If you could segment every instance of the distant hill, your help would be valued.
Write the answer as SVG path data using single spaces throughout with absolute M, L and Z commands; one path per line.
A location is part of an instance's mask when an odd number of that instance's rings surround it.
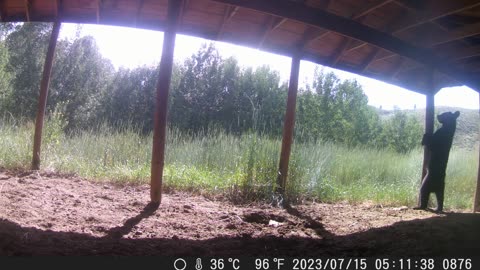
M 476 149 L 479 144 L 480 118 L 479 111 L 474 109 L 468 109 L 452 107 L 440 107 L 435 107 L 435 115 L 445 112 L 449 111 L 453 112 L 456 111 L 460 111 L 460 116 L 457 123 L 457 128 L 454 139 L 454 146 L 463 148 L 468 149 Z M 419 120 L 423 127 L 424 126 L 425 120 L 425 109 L 417 109 L 413 110 L 402 110 L 409 114 L 414 114 Z M 379 114 L 382 118 L 391 116 L 395 112 L 392 110 L 378 110 Z M 435 118 L 435 131 L 440 125 Z

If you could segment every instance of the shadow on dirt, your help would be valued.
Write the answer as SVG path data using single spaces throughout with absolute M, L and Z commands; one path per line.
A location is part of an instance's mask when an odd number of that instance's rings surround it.
M 127 220 L 123 226 L 110 229 L 104 237 L 94 237 L 88 234 L 69 232 L 58 232 L 23 226 L 5 219 L 0 219 L 0 255 L 129 255 L 206 256 L 229 256 L 233 255 L 254 256 L 333 256 L 337 257 L 348 256 L 463 256 L 478 256 L 480 249 L 478 244 L 480 240 L 480 215 L 476 214 L 454 213 L 423 219 L 395 223 L 389 226 L 343 236 L 337 236 L 326 231 L 321 223 L 312 219 L 295 209 L 288 209 L 289 213 L 304 219 L 317 229 L 317 233 L 327 236 L 320 240 L 306 237 L 280 237 L 268 236 L 259 238 L 251 237 L 219 237 L 203 240 L 179 239 L 172 234 L 172 238 L 150 238 L 128 239 L 122 237 L 132 230 L 133 226 L 154 213 L 157 208 L 148 204 L 138 215 Z
M 144 208 L 137 216 L 130 218 L 120 227 L 115 227 L 109 230 L 106 237 L 115 238 L 115 239 L 119 239 L 131 232 L 135 225 L 139 224 L 142 220 L 149 217 L 155 213 L 155 212 L 159 207 L 159 203 L 152 203 L 154 202 L 147 204 Z

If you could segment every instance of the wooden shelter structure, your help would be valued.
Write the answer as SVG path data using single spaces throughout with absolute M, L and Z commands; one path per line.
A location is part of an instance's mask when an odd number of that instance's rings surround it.
M 300 59 L 373 78 L 423 94 L 427 96 L 426 133 L 432 133 L 434 120 L 434 94 L 443 87 L 465 85 L 480 92 L 480 0 L 222 0 L 1 0 L 0 5 L 0 18 L 2 22 L 24 22 L 28 21 L 55 22 L 45 64 L 36 126 L 33 168 L 39 168 L 41 133 L 50 71 L 60 22 L 87 23 L 125 26 L 164 31 L 165 35 L 158 83 L 152 158 L 151 198 L 152 202 L 160 202 L 163 170 L 167 101 L 176 33 L 190 35 L 212 40 L 229 42 L 292 57 L 292 65 L 278 176 L 278 191 L 283 194 L 287 176 L 289 158 L 293 132 Z M 474 211 L 480 210 L 480 167 L 474 206 Z M 429 153 L 425 152 L 424 165 L 428 162 Z

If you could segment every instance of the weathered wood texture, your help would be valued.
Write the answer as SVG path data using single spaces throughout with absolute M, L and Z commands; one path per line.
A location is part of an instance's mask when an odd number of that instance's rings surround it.
M 298 85 L 300 62 L 300 56 L 295 56 L 292 58 L 291 71 L 288 91 L 286 112 L 284 120 L 283 134 L 281 150 L 277 180 L 277 193 L 285 196 L 286 180 L 287 182 L 289 161 L 293 139 L 295 121 L 296 99 L 297 99 Z
M 34 138 L 33 153 L 32 164 L 31 166 L 33 170 L 38 170 L 40 167 L 40 162 L 41 146 L 43 126 L 44 122 L 44 118 L 46 107 L 47 102 L 48 90 L 55 51 L 57 41 L 61 25 L 61 22 L 57 21 L 53 24 L 53 27 L 49 43 L 42 76 L 40 88 L 40 93 L 39 98 L 38 109 L 36 117 Z
M 477 177 L 477 180 L 476 189 L 474 197 L 474 202 L 473 211 L 475 212 L 479 212 L 480 210 L 480 163 L 479 165 Z M 480 159 L 480 149 L 479 151 L 479 161 Z M 480 94 L 479 96 L 479 103 L 480 101 Z M 479 135 L 479 140 L 480 138 L 480 133 Z
M 434 128 L 434 123 L 435 119 L 434 114 L 434 93 L 433 93 L 426 95 L 426 104 L 425 125 L 425 134 L 428 136 L 433 134 Z M 431 154 L 428 148 L 424 146 L 424 153 L 422 169 L 422 174 L 421 179 L 422 181 L 425 177 L 429 163 Z
M 151 188 L 150 193 L 152 202 L 157 203 L 161 203 L 162 193 L 162 184 L 165 152 L 166 136 L 167 116 L 168 98 L 172 72 L 176 32 L 177 25 L 181 10 L 183 0 L 169 0 L 168 15 L 168 25 L 165 32 L 157 86 L 156 103 L 154 119 L 153 142 L 151 168 Z

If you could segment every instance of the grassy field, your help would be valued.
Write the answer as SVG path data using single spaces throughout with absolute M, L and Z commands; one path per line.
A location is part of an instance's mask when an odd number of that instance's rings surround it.
M 345 201 L 352 203 L 368 202 L 385 205 L 415 206 L 420 182 L 420 172 L 423 150 L 419 148 L 405 155 L 389 151 L 347 147 L 319 142 L 294 144 L 290 165 L 290 171 L 287 190 L 290 199 L 294 201 L 312 200 L 327 202 Z M 166 189 L 179 189 L 192 191 L 211 196 L 222 196 L 235 201 L 268 200 L 272 198 L 276 177 L 281 141 L 253 134 L 234 136 L 217 131 L 195 136 L 190 136 L 171 129 L 167 136 L 166 164 L 164 184 Z M 73 173 L 99 181 L 108 180 L 123 183 L 149 183 L 152 136 L 142 136 L 129 127 L 117 132 L 103 126 L 100 132 L 82 132 L 69 136 L 63 135 L 58 121 L 47 121 L 42 148 L 42 169 Z M 478 149 L 467 150 L 453 147 L 447 172 L 446 209 L 471 209 L 478 165 Z M 19 124 L 11 120 L 3 120 L 0 124 L 0 166 L 7 168 L 28 168 L 30 164 L 33 133 L 33 124 Z

